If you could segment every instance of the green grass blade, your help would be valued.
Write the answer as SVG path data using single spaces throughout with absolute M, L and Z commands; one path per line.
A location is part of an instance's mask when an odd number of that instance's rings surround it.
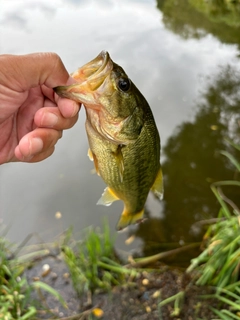
M 221 151 L 220 153 L 228 158 L 232 164 L 236 167 L 239 172 L 240 172 L 240 164 L 233 155 L 226 151 Z
M 230 316 L 232 318 L 230 319 L 235 319 L 239 320 L 240 318 L 240 317 L 234 314 L 228 310 L 224 309 L 223 311 L 222 309 L 222 313 L 223 313 Z
M 240 305 L 232 301 L 231 300 L 219 295 L 216 295 L 217 298 L 221 301 L 227 304 L 237 310 L 240 310 Z
M 36 308 L 32 306 L 30 306 L 28 312 L 21 316 L 20 320 L 24 320 L 33 319 L 33 317 L 37 312 Z
M 240 145 L 235 143 L 231 140 L 227 138 L 223 139 L 226 141 L 232 146 L 236 149 L 240 151 Z
M 211 188 L 214 194 L 222 207 L 224 212 L 224 216 L 227 218 L 230 218 L 231 216 L 231 214 L 227 206 L 220 195 L 216 187 L 214 186 L 216 185 L 212 185 Z
M 219 319 L 226 320 L 232 320 L 232 318 L 228 317 L 230 316 L 225 315 L 220 311 L 210 306 L 209 307 L 211 310 L 212 311 L 219 317 L 221 318 Z
M 41 289 L 49 293 L 54 296 L 54 297 L 58 299 L 58 300 L 63 306 L 63 307 L 67 308 L 67 305 L 65 301 L 61 295 L 54 289 L 50 286 L 45 283 L 40 281 L 37 281 L 32 283 L 32 287 L 38 290 L 39 289 Z

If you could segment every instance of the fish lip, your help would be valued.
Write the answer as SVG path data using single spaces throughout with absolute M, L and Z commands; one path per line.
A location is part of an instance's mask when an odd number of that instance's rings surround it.
M 108 52 L 106 51 L 101 51 L 99 55 L 94 59 L 78 69 L 77 71 L 71 74 L 72 78 L 77 82 L 69 86 L 61 86 L 53 88 L 54 90 L 59 96 L 71 99 L 81 103 L 86 103 L 88 108 L 88 104 L 92 105 L 96 103 L 100 94 L 97 90 L 101 91 L 101 87 L 104 83 L 105 79 L 109 76 L 113 68 L 113 63 Z
M 109 53 L 108 52 L 103 50 L 103 52 L 102 50 L 98 56 L 99 57 L 103 58 L 102 59 L 102 64 L 99 68 L 93 75 L 99 74 L 100 72 L 104 70 L 104 69 L 107 65 L 110 59 Z
M 103 50 L 99 53 L 97 57 L 92 60 L 76 70 L 75 72 L 71 73 L 72 78 L 73 78 L 80 84 L 86 81 L 91 80 L 89 79 L 98 75 L 98 74 L 102 72 L 107 65 L 111 60 L 110 56 L 108 52 Z
M 95 61 L 99 59 L 100 59 L 102 63 L 101 64 L 99 68 L 90 76 L 86 78 L 85 82 L 86 82 L 90 90 L 91 91 L 95 91 L 103 84 L 105 80 L 112 70 L 113 68 L 113 63 L 108 52 L 106 51 L 102 51 L 95 59 Z M 84 69 L 84 65 L 83 67 L 83 71 Z

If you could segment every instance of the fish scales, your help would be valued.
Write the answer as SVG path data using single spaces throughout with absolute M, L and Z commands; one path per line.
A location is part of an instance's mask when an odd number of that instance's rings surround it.
M 117 145 L 105 140 L 96 132 L 92 129 L 90 124 L 87 123 L 86 128 L 90 145 L 90 148 L 97 158 L 98 162 L 98 169 L 100 175 L 108 186 L 113 190 L 117 197 L 122 199 L 126 194 L 124 202 L 126 206 L 130 207 L 131 214 L 138 212 L 144 206 L 149 190 L 149 186 L 152 186 L 160 166 L 159 161 L 160 146 L 158 133 L 156 132 L 154 136 L 151 133 L 154 122 L 150 113 L 146 120 L 139 137 L 134 144 L 130 144 L 122 147 L 121 151 L 122 151 L 124 167 L 123 176 L 122 180 L 119 170 L 115 155 L 112 151 Z M 134 171 L 133 168 L 137 168 Z M 146 139 L 148 143 L 146 144 Z
M 99 56 L 82 67 L 72 74 L 77 83 L 69 86 L 62 86 L 55 88 L 56 93 L 62 97 L 66 97 L 84 104 L 86 111 L 86 128 L 89 144 L 89 158 L 94 161 L 96 171 L 108 185 L 98 203 L 108 205 L 117 200 L 122 200 L 124 204 L 124 209 L 117 225 L 118 230 L 122 229 L 131 224 L 142 220 L 144 212 L 144 207 L 149 191 L 152 190 L 157 197 L 162 198 L 163 190 L 163 182 L 160 161 L 160 137 L 150 108 L 145 98 L 130 80 L 122 68 L 113 62 L 107 52 L 101 52 Z

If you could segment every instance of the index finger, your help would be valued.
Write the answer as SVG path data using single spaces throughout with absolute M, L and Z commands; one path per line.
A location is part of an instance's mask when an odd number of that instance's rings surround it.
M 1 55 L 0 58 L 1 73 L 2 75 L 1 79 L 1 83 L 16 91 L 24 91 L 36 86 L 45 84 L 48 87 L 52 88 L 59 85 L 66 85 L 69 78 L 69 75 L 60 57 L 55 53 L 32 53 L 34 54 L 20 55 Z

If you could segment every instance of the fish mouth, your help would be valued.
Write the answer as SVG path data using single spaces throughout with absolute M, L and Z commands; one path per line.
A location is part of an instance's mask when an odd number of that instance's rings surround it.
M 75 72 L 70 75 L 76 80 L 75 84 L 68 86 L 60 86 L 53 88 L 54 90 L 60 97 L 64 97 L 82 103 L 86 106 L 93 105 L 98 103 L 98 99 L 101 94 L 106 92 L 106 85 L 104 85 L 105 80 L 110 74 L 113 68 L 113 63 L 108 52 L 103 50 L 97 57 L 80 68 Z

